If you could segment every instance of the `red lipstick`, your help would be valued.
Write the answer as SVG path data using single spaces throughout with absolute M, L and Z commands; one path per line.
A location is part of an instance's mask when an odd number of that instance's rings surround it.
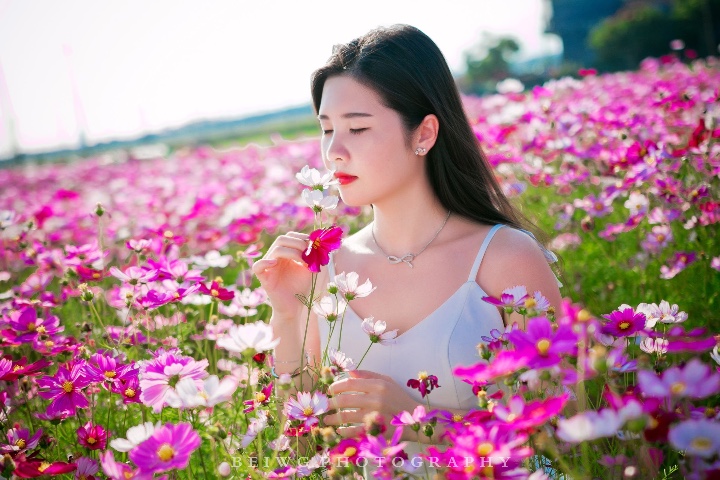
M 336 173 L 335 178 L 339 180 L 340 185 L 346 185 L 355 181 L 358 177 L 340 173 Z

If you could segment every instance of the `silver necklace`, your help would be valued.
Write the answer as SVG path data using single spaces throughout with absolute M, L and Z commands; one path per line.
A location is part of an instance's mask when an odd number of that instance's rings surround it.
M 451 214 L 449 210 L 443 223 L 432 238 L 430 240 L 418 253 L 407 253 L 399 257 L 394 255 L 390 255 L 384 251 L 377 241 L 374 231 L 374 221 L 371 231 L 372 237 L 375 244 L 382 253 L 386 256 L 388 261 L 392 264 L 398 264 L 402 262 L 413 268 L 412 261 L 426 250 L 431 243 L 436 239 L 445 226 Z

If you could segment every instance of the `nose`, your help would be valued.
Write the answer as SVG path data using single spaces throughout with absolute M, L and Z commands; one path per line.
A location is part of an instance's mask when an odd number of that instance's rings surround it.
M 338 161 L 346 161 L 349 157 L 349 153 L 342 140 L 341 135 L 338 135 L 335 131 L 332 134 L 324 139 L 324 151 L 326 160 L 331 167 Z

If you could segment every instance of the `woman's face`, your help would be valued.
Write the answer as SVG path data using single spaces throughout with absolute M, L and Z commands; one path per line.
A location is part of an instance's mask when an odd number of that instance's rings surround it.
M 406 145 L 404 124 L 398 113 L 382 104 L 380 96 L 373 90 L 347 75 L 337 75 L 326 80 L 319 109 L 320 126 L 323 131 L 321 143 L 322 155 L 327 168 L 335 170 L 340 183 L 340 192 L 343 202 L 351 206 L 375 204 L 399 194 L 416 180 L 424 175 L 422 157 L 415 156 L 411 147 Z

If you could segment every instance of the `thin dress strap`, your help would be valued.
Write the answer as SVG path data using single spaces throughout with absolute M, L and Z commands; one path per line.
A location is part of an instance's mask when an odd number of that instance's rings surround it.
M 505 226 L 504 224 L 498 224 L 493 226 L 486 236 L 481 246 L 471 270 L 468 281 L 475 281 L 480 266 L 485 253 L 495 233 L 501 228 Z
M 330 252 L 329 256 L 328 271 L 329 274 L 328 279 L 329 283 L 334 281 L 335 274 L 334 259 L 334 253 L 336 252 L 332 251 L 334 252 Z

